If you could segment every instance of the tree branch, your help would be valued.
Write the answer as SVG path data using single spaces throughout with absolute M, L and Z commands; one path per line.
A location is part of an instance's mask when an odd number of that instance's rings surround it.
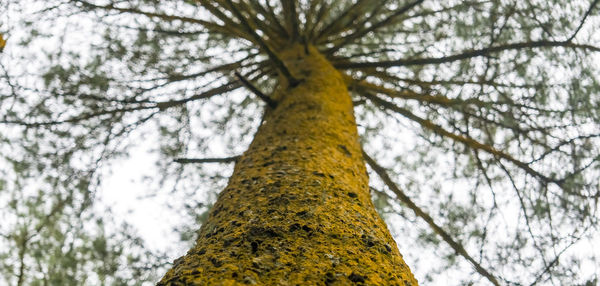
M 213 158 L 178 158 L 174 159 L 175 164 L 176 163 L 184 164 L 195 163 L 230 163 L 235 162 L 242 156 L 231 156 L 233 157 Z
M 430 130 L 443 137 L 446 137 L 458 142 L 465 144 L 467 147 L 484 151 L 492 155 L 506 160 L 520 168 L 530 175 L 539 179 L 545 184 L 553 183 L 565 190 L 562 180 L 553 179 L 546 176 L 533 169 L 527 164 L 489 145 L 481 143 L 469 137 L 458 135 L 446 130 L 440 126 L 435 124 L 429 120 L 424 119 L 418 116 L 406 109 L 400 107 L 390 102 L 384 100 L 374 95 L 368 93 L 364 93 L 364 96 L 380 107 L 394 111 L 409 119 L 413 120 L 425 128 Z
M 200 99 L 208 98 L 215 95 L 231 91 L 241 87 L 241 82 L 235 81 L 183 99 L 158 102 L 153 102 L 149 105 L 141 105 L 111 109 L 106 109 L 93 112 L 80 114 L 63 120 L 55 120 L 43 122 L 26 122 L 22 120 L 0 120 L 0 124 L 13 124 L 28 127 L 37 127 L 70 123 L 75 123 L 106 115 L 115 115 L 121 113 L 143 110 L 153 109 L 157 109 L 161 111 L 176 106 L 192 101 Z
M 410 209 L 414 211 L 415 215 L 424 220 L 433 230 L 439 236 L 458 254 L 464 257 L 474 267 L 477 272 L 483 276 L 494 285 L 498 286 L 500 285 L 494 276 L 469 255 L 462 245 L 453 239 L 450 234 L 446 232 L 443 228 L 436 223 L 431 216 L 415 204 L 393 181 L 389 176 L 386 170 L 376 162 L 376 161 L 363 151 L 363 156 L 365 160 L 378 175 L 390 190 L 396 194 L 398 200 L 407 205 Z
M 502 51 L 535 48 L 561 47 L 586 50 L 590 50 L 596 52 L 600 52 L 600 48 L 590 45 L 576 44 L 565 41 L 547 41 L 543 40 L 541 41 L 525 42 L 508 44 L 485 48 L 466 51 L 458 54 L 436 58 L 426 58 L 404 59 L 375 62 L 348 62 L 335 64 L 335 68 L 344 69 L 369 68 L 375 68 L 380 67 L 384 68 L 404 66 L 438 64 L 452 62 L 472 58 L 484 56 Z
M 573 33 L 566 41 L 567 42 L 571 42 L 576 36 L 583 26 L 585 22 L 585 21 L 594 8 L 600 0 L 595 0 L 594 2 L 590 4 L 590 6 L 584 15 L 584 16 L 579 24 L 579 25 Z
M 320 4 L 319 10 L 315 12 L 316 16 L 315 16 L 310 28 L 307 28 L 307 39 L 312 42 L 315 38 L 315 33 L 317 33 L 317 28 L 323 24 L 323 20 L 326 14 L 330 11 L 331 7 L 331 5 L 327 5 L 324 1 L 311 1 L 311 8 L 316 9 L 316 4 Z M 314 2 L 314 6 L 312 6 L 313 4 Z M 311 18 L 313 18 L 312 16 L 311 14 Z M 309 24 L 307 21 L 307 25 Z
M 105 5 L 99 5 L 91 3 L 86 1 L 80 0 L 73 0 L 74 2 L 79 3 L 83 6 L 89 8 L 100 9 L 112 11 L 116 11 L 120 13 L 125 13 L 141 15 L 151 18 L 157 18 L 163 20 L 169 21 L 173 21 L 177 20 L 188 23 L 197 24 L 201 25 L 208 30 L 223 34 L 228 34 L 241 37 L 245 35 L 239 33 L 239 31 L 232 30 L 233 26 L 222 26 L 218 24 L 212 22 L 199 19 L 195 18 L 172 15 L 144 11 L 132 8 L 123 8 L 117 7 L 112 3 Z
M 241 75 L 241 74 L 236 71 L 235 74 L 238 79 L 252 92 L 256 95 L 267 104 L 270 108 L 274 109 L 277 107 L 277 103 L 272 99 L 268 96 L 263 93 L 255 86 Z
M 392 98 L 398 98 L 414 100 L 425 103 L 430 103 L 445 107 L 449 107 L 454 105 L 458 105 L 465 106 L 463 105 L 473 104 L 480 107 L 488 106 L 492 104 L 487 102 L 482 101 L 476 98 L 465 99 L 451 98 L 441 95 L 433 95 L 421 94 L 408 89 L 402 90 L 397 90 L 391 89 L 365 81 L 360 81 L 353 78 L 354 87 L 359 91 L 365 91 L 370 90 L 378 93 L 382 93 Z
M 242 24 L 242 26 L 254 39 L 265 52 L 278 69 L 287 79 L 290 86 L 294 87 L 298 85 L 300 81 L 293 76 L 283 62 L 267 44 L 251 27 L 248 22 L 238 9 L 234 5 L 231 0 L 225 0 L 231 6 L 231 10 Z
M 17 276 L 17 281 L 16 286 L 20 286 L 23 285 L 25 277 L 25 255 L 27 250 L 29 239 L 28 230 L 25 226 L 24 229 L 24 233 L 18 238 L 22 239 L 18 242 L 19 252 L 18 257 L 19 255 L 19 268 Z
M 332 54 L 339 49 L 344 46 L 353 41 L 379 29 L 391 23 L 399 17 L 411 9 L 425 1 L 423 0 L 416 0 L 405 5 L 397 10 L 391 15 L 385 19 L 361 30 L 358 30 L 353 33 L 349 35 L 345 36 L 343 42 L 339 44 L 337 44 L 326 52 L 328 54 Z
M 267 8 L 263 7 L 260 1 L 255 0 L 251 0 L 250 5 L 265 17 L 265 24 L 271 28 L 279 37 L 284 39 L 289 38 L 289 36 L 286 30 L 282 25 L 273 11 L 271 6 L 269 5 L 269 1 L 266 1 Z
M 296 2 L 298 1 L 292 0 L 280 0 L 283 8 L 284 14 L 290 35 L 289 39 L 292 43 L 296 42 L 299 38 L 299 23 L 298 14 L 296 8 Z
M 159 102 L 155 106 L 162 110 L 172 107 L 180 105 L 188 102 L 211 97 L 212 96 L 232 91 L 242 86 L 240 81 L 234 81 L 198 94 L 192 96 L 184 99 Z
M 368 2 L 365 0 L 358 0 L 353 4 L 351 5 L 341 13 L 333 20 L 319 32 L 318 38 L 326 38 L 332 36 L 332 30 L 337 27 L 342 26 L 350 26 L 345 24 L 345 18 L 354 18 L 351 16 L 363 16 L 361 15 L 355 15 L 358 14 L 353 12 L 365 5 Z M 356 20 L 355 18 L 350 20 Z

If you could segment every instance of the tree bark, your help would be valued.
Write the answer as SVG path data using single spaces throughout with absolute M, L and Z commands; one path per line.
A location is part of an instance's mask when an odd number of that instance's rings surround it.
M 416 280 L 403 260 L 392 237 L 371 202 L 367 174 L 358 137 L 351 99 L 341 74 L 311 46 L 309 54 L 300 46 L 281 51 L 280 56 L 295 77 L 302 80 L 297 86 L 278 89 L 272 97 L 277 103 L 276 108 L 267 111 L 262 124 L 249 148 L 238 160 L 227 187 L 221 193 L 200 233 L 195 246 L 183 257 L 177 260 L 158 285 L 230 285 L 247 284 L 270 285 L 346 285 L 351 283 L 370 285 L 418 285 Z

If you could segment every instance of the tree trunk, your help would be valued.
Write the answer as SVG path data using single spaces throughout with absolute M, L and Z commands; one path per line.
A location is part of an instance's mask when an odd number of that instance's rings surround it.
M 302 80 L 299 85 L 278 90 L 272 97 L 279 103 L 276 108 L 268 111 L 249 148 L 238 161 L 227 186 L 220 195 L 200 233 L 195 246 L 183 257 L 178 259 L 158 285 L 226 285 L 249 284 L 272 285 L 345 285 L 353 283 L 372 285 L 418 285 L 402 257 L 386 226 L 377 213 L 370 199 L 368 180 L 357 132 L 352 102 L 341 74 L 312 47 L 307 55 L 303 47 L 295 47 L 281 53 L 281 57 L 294 76 Z

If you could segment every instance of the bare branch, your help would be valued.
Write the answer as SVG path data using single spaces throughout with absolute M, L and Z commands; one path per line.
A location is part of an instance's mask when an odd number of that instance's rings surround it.
M 360 38 L 385 26 L 392 23 L 400 16 L 401 16 L 416 6 L 425 1 L 423 0 L 416 0 L 405 5 L 397 10 L 391 15 L 385 19 L 361 30 L 360 29 L 349 35 L 345 36 L 343 42 L 328 50 L 326 53 L 331 54 L 338 50 L 342 47 L 350 43 L 356 39 Z
M 211 97 L 215 95 L 221 94 L 232 91 L 242 86 L 240 81 L 234 81 L 198 94 L 192 96 L 184 99 L 176 100 L 161 102 L 157 103 L 155 106 L 162 110 L 172 107 L 180 105 L 188 102 L 197 100 Z
M 308 40 L 312 42 L 314 40 L 315 34 L 318 30 L 318 27 L 322 25 L 323 24 L 323 20 L 325 16 L 330 10 L 333 5 L 336 1 L 331 5 L 327 5 L 324 1 L 310 1 L 314 3 L 316 3 L 313 7 L 311 2 L 311 8 L 316 9 L 316 5 L 317 4 L 321 4 L 318 11 L 316 11 L 316 17 L 314 17 L 314 20 L 311 26 L 306 30 Z M 311 17 L 312 19 L 312 14 Z M 309 24 L 308 22 L 307 25 Z
M 464 144 L 470 148 L 484 151 L 494 156 L 507 160 L 523 170 L 532 176 L 541 180 L 544 184 L 553 183 L 562 188 L 563 186 L 563 181 L 551 178 L 544 175 L 533 169 L 527 164 L 514 158 L 510 155 L 503 152 L 489 145 L 481 143 L 469 137 L 455 134 L 428 120 L 424 119 L 405 109 L 371 94 L 365 93 L 365 96 L 374 103 L 379 106 L 396 112 L 407 118 L 416 122 L 425 128 L 430 130 L 443 137 L 449 138 Z
M 241 157 L 239 156 L 231 156 L 233 157 L 213 158 L 178 158 L 174 159 L 174 162 L 182 164 L 197 163 L 230 163 L 235 162 Z
M 260 20 L 258 14 L 265 9 L 259 10 L 263 6 L 255 0 L 256 4 L 253 6 L 245 1 L 240 1 L 235 8 L 248 14 L 248 17 L 244 18 L 256 29 L 262 31 L 264 35 L 265 41 L 277 42 L 277 44 L 282 44 L 284 43 L 283 39 L 287 39 L 289 37 L 282 37 L 282 33 L 275 28 L 269 21 Z M 227 6 L 222 1 L 216 1 L 225 7 Z M 255 43 L 254 38 L 250 37 L 249 40 Z M 215 2 L 215 0 L 211 0 L 208 2 Z M 235 25 L 240 26 L 236 22 Z M 224 14 L 223 17 L 227 17 Z M 219 9 L 215 7 L 215 9 Z
M 516 43 L 501 45 L 480 49 L 476 49 L 467 51 L 454 55 L 436 58 L 426 58 L 404 59 L 376 62 L 353 62 L 339 63 L 335 64 L 335 67 L 340 69 L 375 68 L 380 67 L 384 68 L 404 66 L 422 65 L 447 63 L 467 59 L 484 56 L 491 54 L 509 50 L 514 50 L 538 48 L 562 47 L 575 49 L 588 50 L 596 52 L 600 52 L 600 48 L 590 45 L 576 44 L 565 41 L 547 41 L 543 40 L 539 41 Z
M 251 0 L 250 5 L 265 17 L 265 24 L 271 28 L 279 37 L 284 39 L 289 38 L 289 36 L 285 28 L 284 28 L 275 14 L 272 8 L 269 4 L 269 1 L 266 1 L 267 9 L 257 0 Z
M 415 100 L 425 103 L 431 103 L 442 106 L 447 107 L 454 105 L 462 105 L 473 104 L 482 107 L 488 106 L 492 104 L 487 102 L 482 101 L 476 98 L 465 99 L 451 98 L 441 95 L 431 95 L 418 93 L 408 89 L 404 90 L 397 90 L 391 89 L 365 81 L 360 81 L 353 79 L 354 87 L 359 91 L 364 90 L 362 91 L 370 90 L 378 93 L 382 93 L 392 98 L 399 98 Z
M 292 0 L 281 0 L 281 2 L 286 20 L 286 22 L 290 36 L 289 38 L 291 42 L 296 42 L 299 38 L 300 33 L 299 32 L 299 23 L 298 14 L 296 8 L 296 2 L 298 1 Z
M 594 2 L 590 4 L 590 6 L 584 15 L 579 25 L 573 33 L 566 41 L 567 42 L 571 42 L 576 36 L 579 32 L 583 26 L 587 18 L 597 4 L 600 0 L 595 0 Z
M 498 158 L 495 159 L 500 167 L 504 172 L 507 176 L 517 196 L 521 209 L 523 213 L 527 230 L 532 240 L 535 249 L 538 251 L 543 263 L 544 263 L 545 267 L 549 267 L 544 254 L 544 250 L 542 248 L 538 243 L 534 234 L 533 233 L 529 214 L 528 216 L 527 210 L 523 196 L 520 189 L 518 188 L 514 179 L 510 172 Z
M 35 127 L 64 124 L 69 123 L 75 123 L 103 116 L 120 114 L 128 112 L 153 109 L 157 109 L 161 111 L 193 101 L 206 98 L 234 90 L 241 87 L 241 82 L 235 81 L 183 99 L 158 102 L 154 102 L 151 104 L 141 104 L 133 106 L 102 110 L 93 112 L 80 114 L 63 120 L 56 120 L 41 122 L 27 122 L 23 120 L 0 120 L 0 124 L 13 124 L 28 127 Z
M 195 18 L 187 17 L 151 12 L 143 11 L 138 9 L 132 8 L 122 8 L 114 6 L 114 4 L 100 5 L 94 4 L 86 1 L 80 0 L 73 0 L 74 2 L 79 3 L 83 6 L 87 8 L 101 9 L 105 10 L 114 11 L 121 13 L 127 13 L 132 14 L 143 15 L 150 18 L 156 18 L 167 21 L 174 21 L 178 20 L 187 23 L 198 24 L 209 30 L 217 33 L 234 35 L 235 36 L 244 36 L 237 31 L 233 29 L 232 30 L 233 26 L 222 26 L 213 22 L 203 20 Z
M 17 276 L 17 281 L 16 285 L 19 286 L 23 285 L 24 280 L 25 276 L 25 256 L 28 246 L 29 239 L 28 232 L 27 228 L 24 228 L 24 233 L 18 238 L 22 239 L 18 242 L 19 244 L 19 250 L 18 254 L 19 258 L 19 268 Z
M 273 62 L 277 68 L 287 79 L 290 86 L 294 87 L 298 85 L 300 81 L 293 76 L 283 62 L 267 44 L 251 27 L 248 22 L 238 9 L 237 11 L 235 6 L 231 0 L 226 0 L 231 7 L 231 12 L 235 14 L 235 15 L 242 24 L 242 25 L 247 31 L 254 39 L 265 52 Z
M 582 235 L 578 236 L 574 236 L 573 240 L 555 255 L 554 259 L 549 263 L 544 268 L 537 276 L 535 279 L 529 286 L 533 286 L 537 284 L 545 274 L 549 272 L 551 268 L 558 264 L 560 256 L 569 249 L 584 237 L 585 236 Z M 588 226 L 581 232 L 583 233 L 587 232 L 590 227 Z
M 398 200 L 407 205 L 410 209 L 414 211 L 415 215 L 424 220 L 433 230 L 439 236 L 458 254 L 462 256 L 471 263 L 475 270 L 493 284 L 497 286 L 500 285 L 494 276 L 469 255 L 462 245 L 453 239 L 450 234 L 446 232 L 443 228 L 436 223 L 431 216 L 413 202 L 392 180 L 385 169 L 376 162 L 376 161 L 363 151 L 363 156 L 365 160 L 378 175 L 390 190 L 396 194 Z
M 262 100 L 270 107 L 273 109 L 275 109 L 277 105 L 277 103 L 272 99 L 268 96 L 263 93 L 255 86 L 241 75 L 241 74 L 236 71 L 235 74 L 238 79 L 252 92 L 256 95 Z
M 348 22 L 345 23 L 346 19 L 356 20 L 352 17 L 359 13 L 359 11 L 356 11 L 366 4 L 368 4 L 368 0 L 358 0 L 358 1 L 346 9 L 319 32 L 318 38 L 326 38 L 332 35 L 333 29 L 342 26 L 352 26 L 350 25 L 344 25 Z
M 105 110 L 77 115 L 63 120 L 56 120 L 41 122 L 27 122 L 23 120 L 1 120 L 0 124 L 10 124 L 23 126 L 28 127 L 39 127 L 44 126 L 57 125 L 69 123 L 75 123 L 106 115 L 114 115 L 122 113 L 157 108 L 157 106 L 134 106 L 136 107 L 121 108 Z

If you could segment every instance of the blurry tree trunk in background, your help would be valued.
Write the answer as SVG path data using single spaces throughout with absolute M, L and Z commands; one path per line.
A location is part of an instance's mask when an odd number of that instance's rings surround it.
M 213 285 L 229 285 L 235 282 L 266 285 L 345 285 L 351 282 L 363 282 L 369 285 L 418 285 L 398 250 L 386 226 L 375 210 L 370 198 L 367 175 L 358 138 L 352 102 L 341 74 L 315 49 L 298 46 L 282 52 L 281 57 L 294 76 L 300 80 L 299 85 L 279 89 L 272 97 L 278 103 L 275 108 L 268 111 L 250 147 L 238 161 L 228 185 L 220 195 L 200 233 L 196 245 L 183 257 L 178 260 L 158 285 L 188 285 L 192 284 Z

